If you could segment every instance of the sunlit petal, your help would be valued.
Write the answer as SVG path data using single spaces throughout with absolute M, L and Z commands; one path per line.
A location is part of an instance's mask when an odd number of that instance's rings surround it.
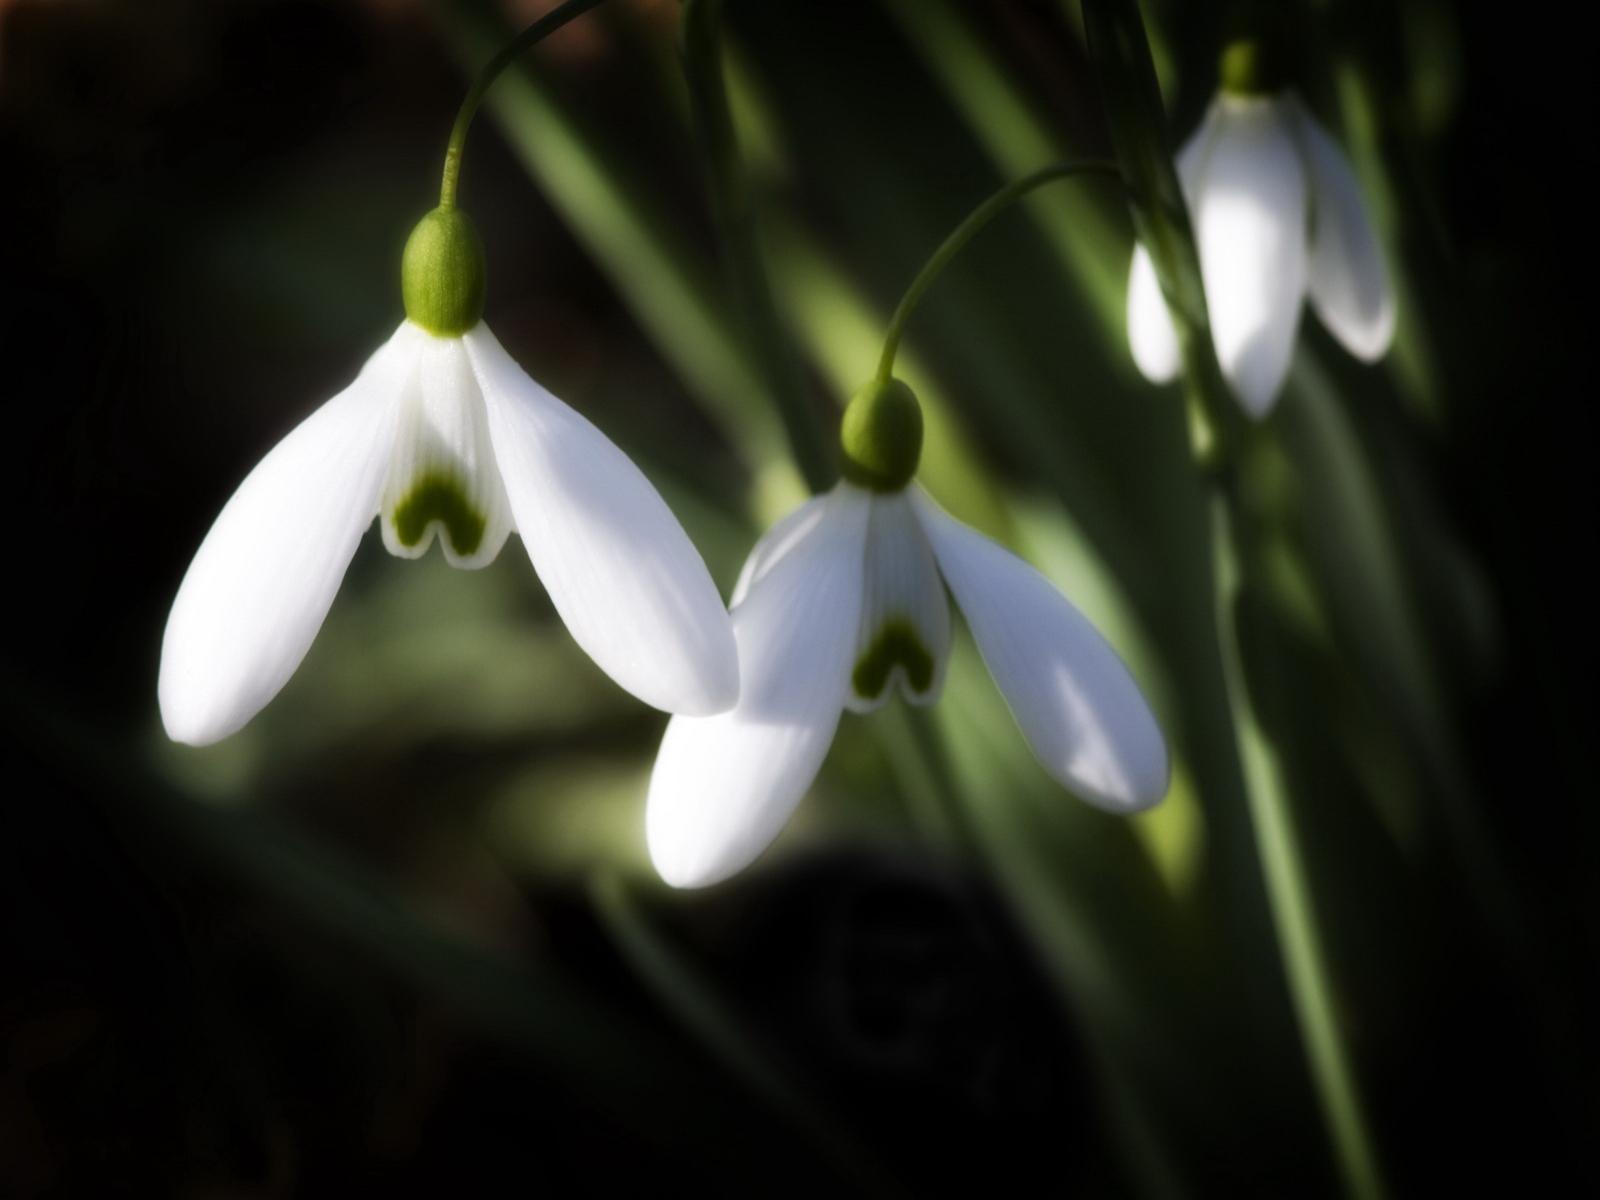
M 701 557 L 666 504 L 633 462 L 591 424 L 528 377 L 482 323 L 464 337 L 486 404 L 493 448 L 514 520 L 536 570 L 573 638 L 610 677 L 645 702 L 674 713 L 706 714 L 725 710 L 737 697 L 739 669 L 729 617 Z
M 830 494 L 802 535 L 756 579 L 732 614 L 742 670 L 740 701 L 732 711 L 705 718 L 675 717 L 669 724 L 651 777 L 646 830 L 651 856 L 662 878 L 676 887 L 704 886 L 729 877 L 753 861 L 777 835 L 813 781 L 830 746 L 841 714 L 856 639 L 863 583 L 863 556 L 869 501 L 858 489 L 842 486 Z
M 941 690 L 951 642 L 949 603 L 930 545 L 905 491 L 873 496 L 865 546 L 863 598 L 856 651 L 845 703 L 855 712 L 868 712 L 882 706 L 896 689 L 913 704 L 930 705 Z
M 1306 287 L 1306 179 L 1299 152 L 1280 102 L 1270 98 L 1220 98 L 1218 124 L 1194 188 L 1191 204 L 1213 337 L 1221 367 L 1246 411 L 1263 416 L 1274 403 L 1290 364 Z
M 1395 296 L 1390 276 L 1354 172 L 1344 153 L 1298 99 L 1291 99 L 1286 106 L 1298 135 L 1309 171 L 1311 194 L 1309 297 L 1321 320 L 1351 353 L 1368 362 L 1382 357 L 1392 340 L 1396 316 Z
M 945 578 L 970 627 L 985 662 L 1037 759 L 1054 778 L 1094 804 L 1118 812 L 1134 811 L 1158 802 L 1167 790 L 1169 768 L 1165 742 L 1154 717 L 1127 668 L 1091 624 L 1041 573 L 990 539 L 950 517 L 920 491 L 914 500 Z
M 179 589 L 164 633 L 158 691 L 163 724 L 172 739 L 201 746 L 237 731 L 279 691 L 302 661 L 324 620 L 361 537 L 375 515 L 394 440 L 396 401 L 425 335 L 407 323 L 371 357 L 353 383 L 306 418 L 266 455 L 229 500 L 201 545 Z
M 1176 332 L 1149 255 L 1143 244 L 1136 244 L 1131 264 L 1127 300 L 1127 325 L 1130 347 L 1135 363 L 1146 378 L 1155 383 L 1165 383 L 1176 377 L 1180 366 L 1179 349 Z
M 1165 383 L 1176 377 L 1181 364 L 1176 332 L 1148 252 L 1142 244 L 1136 243 L 1131 264 L 1127 300 L 1127 326 L 1131 353 L 1142 374 L 1153 383 Z M 1218 105 L 1213 104 L 1198 127 L 1177 154 L 1175 164 L 1187 200 L 1192 201 L 1194 186 L 1199 177 L 1218 119 Z
M 438 531 L 446 560 L 458 567 L 481 567 L 495 559 L 513 524 L 489 436 L 487 411 L 464 343 L 459 337 L 422 336 L 416 366 L 401 397 L 393 457 L 381 504 L 381 526 L 386 548 L 399 556 L 416 559 L 426 552 Z

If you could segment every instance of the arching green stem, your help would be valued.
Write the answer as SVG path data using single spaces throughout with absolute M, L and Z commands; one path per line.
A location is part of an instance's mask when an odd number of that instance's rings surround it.
M 1097 173 L 1120 178 L 1118 167 L 1114 162 L 1103 160 L 1082 160 L 1076 162 L 1053 164 L 1005 185 L 976 208 L 945 240 L 928 260 L 908 287 L 891 318 L 876 376 L 878 380 L 886 382 L 892 377 L 895 356 L 905 327 L 924 294 L 951 260 L 993 219 L 1029 193 L 1050 182 L 1087 173 Z
M 440 194 L 440 208 L 453 209 L 456 200 L 463 149 L 469 128 L 482 100 L 499 75 L 513 62 L 534 45 L 569 22 L 598 6 L 604 0 L 569 0 L 530 25 L 503 47 L 478 73 L 462 102 L 453 125 L 446 151 Z

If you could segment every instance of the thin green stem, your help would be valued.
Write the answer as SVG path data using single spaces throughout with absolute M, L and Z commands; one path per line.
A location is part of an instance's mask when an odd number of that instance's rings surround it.
M 1238 624 L 1240 599 L 1245 585 L 1240 510 L 1223 488 L 1212 497 L 1212 532 L 1219 645 L 1260 865 L 1293 1005 L 1319 1101 L 1334 1142 L 1338 1164 L 1349 1195 L 1374 1200 L 1385 1193 L 1349 1057 L 1343 1043 L 1333 999 L 1334 993 L 1301 849 L 1289 805 L 1289 790 L 1281 758 L 1258 720 L 1247 684 Z
M 766 266 L 747 175 L 741 158 L 722 63 L 722 0 L 685 0 L 681 18 L 682 54 L 696 131 L 700 139 L 709 172 L 714 215 L 725 254 L 735 305 L 742 319 L 751 354 L 783 422 L 793 456 L 810 490 L 821 493 L 837 480 L 833 431 L 826 427 L 811 396 L 781 320 Z
M 895 356 L 905 328 L 923 296 L 953 258 L 992 220 L 1032 191 L 1051 182 L 1087 173 L 1098 173 L 1121 178 L 1116 163 L 1106 160 L 1081 160 L 1076 162 L 1052 164 L 1003 186 L 971 212 L 946 238 L 924 265 L 907 289 L 891 317 L 877 371 L 877 378 L 885 383 L 892 378 Z
M 508 43 L 479 71 L 460 106 L 447 145 L 440 191 L 440 208 L 453 208 L 456 200 L 462 156 L 468 131 L 484 96 L 503 71 L 532 46 L 571 21 L 598 6 L 604 0 L 569 0 L 530 25 Z

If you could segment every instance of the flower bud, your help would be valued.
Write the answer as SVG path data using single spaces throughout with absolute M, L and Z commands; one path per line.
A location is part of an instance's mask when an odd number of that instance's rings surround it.
M 475 326 L 483 314 L 486 279 L 485 257 L 479 235 L 465 214 L 453 207 L 437 207 L 422 218 L 408 238 L 402 257 L 402 291 L 406 315 L 414 323 L 438 337 L 460 336 Z
M 923 420 L 919 404 L 910 388 L 899 379 L 874 379 L 855 393 L 846 408 L 841 426 L 842 473 L 846 481 L 877 492 L 901 491 L 916 474 L 923 440 Z

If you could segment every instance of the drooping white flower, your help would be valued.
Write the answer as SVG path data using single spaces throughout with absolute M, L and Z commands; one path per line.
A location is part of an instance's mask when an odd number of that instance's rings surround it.
M 1037 759 L 1052 776 L 1088 801 L 1115 812 L 1129 813 L 1156 803 L 1168 788 L 1168 756 L 1160 728 L 1127 668 L 1084 616 L 1039 572 L 1006 549 L 945 513 L 911 478 L 920 446 L 920 416 L 911 445 L 862 455 L 862 438 L 851 439 L 851 418 L 876 403 L 878 412 L 857 423 L 906 427 L 904 402 L 916 404 L 898 381 L 871 385 L 853 401 L 846 418 L 846 478 L 776 523 L 752 550 L 731 600 L 741 671 L 740 701 L 732 710 L 709 717 L 673 717 L 650 779 L 646 831 L 652 860 L 667 883 L 686 888 L 722 881 L 752 862 L 780 831 L 821 768 L 843 710 L 870 713 L 897 691 L 912 704 L 931 705 L 941 689 L 952 642 L 948 590 L 966 618 L 981 654 Z
M 419 558 L 437 538 L 448 563 L 465 569 L 486 566 L 516 529 L 559 615 L 581 647 L 619 684 L 649 704 L 672 712 L 710 714 L 732 705 L 739 683 L 730 618 L 698 552 L 657 492 L 631 460 L 590 423 L 525 374 L 482 322 L 481 251 L 464 216 L 441 208 L 427 217 L 407 245 L 404 278 L 408 317 L 347 387 L 299 424 L 246 477 L 205 537 L 178 591 L 163 638 L 158 694 L 168 736 L 198 746 L 218 741 L 241 728 L 282 688 L 310 648 L 366 528 L 380 516 L 384 545 L 397 556 Z
M 1246 411 L 1258 418 L 1270 411 L 1289 368 L 1304 301 L 1307 297 L 1325 326 L 1353 354 L 1368 363 L 1382 357 L 1392 339 L 1397 311 L 1393 286 L 1353 170 L 1344 153 L 1292 91 L 1264 91 L 1240 84 L 1221 90 L 1175 160 L 1195 233 L 1214 344 L 1223 373 Z M 1141 244 L 1134 249 L 1127 298 L 1127 325 L 1133 358 L 1144 375 L 1155 383 L 1173 379 L 1180 367 L 1177 337 L 1148 252 Z

